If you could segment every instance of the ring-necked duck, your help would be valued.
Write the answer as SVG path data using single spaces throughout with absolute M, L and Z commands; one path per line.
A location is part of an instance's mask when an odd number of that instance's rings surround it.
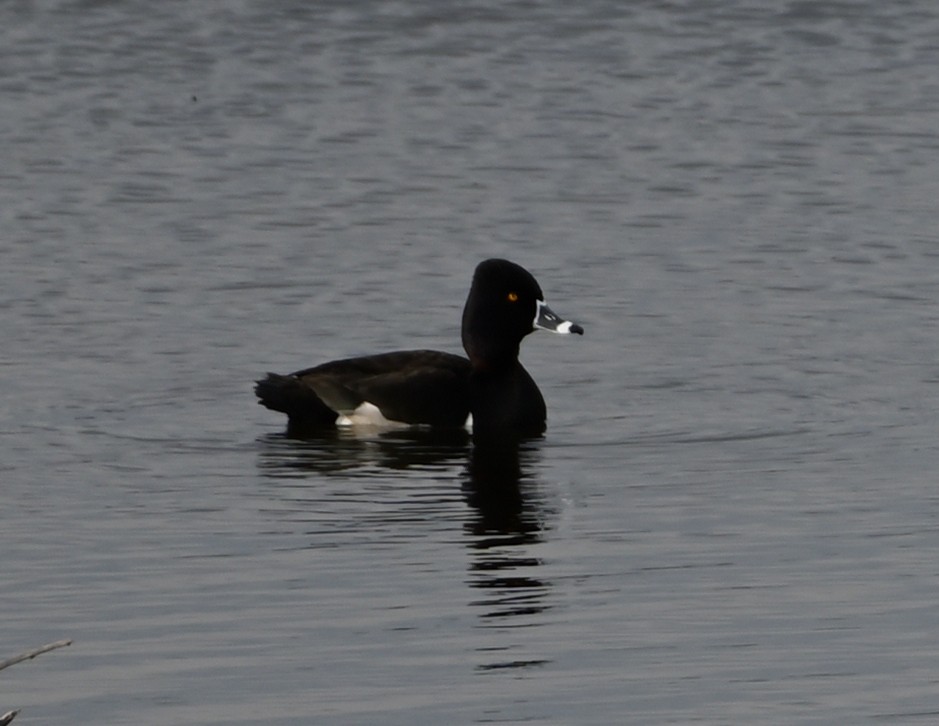
M 474 434 L 484 432 L 536 435 L 545 431 L 546 405 L 536 384 L 518 360 L 520 342 L 537 328 L 563 334 L 584 334 L 580 326 L 560 318 L 545 304 L 543 293 L 535 278 L 523 267 L 503 259 L 490 259 L 478 264 L 462 316 L 462 342 L 468 357 L 430 350 L 401 351 L 334 361 L 287 375 L 270 373 L 254 387 L 260 404 L 288 415 L 290 429 L 299 430 L 377 420 L 444 427 L 464 426 L 470 416 Z

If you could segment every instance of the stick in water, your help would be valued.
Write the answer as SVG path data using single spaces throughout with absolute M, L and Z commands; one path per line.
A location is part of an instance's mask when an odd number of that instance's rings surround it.
M 66 639 L 47 644 L 41 647 L 21 654 L 0 662 L 0 670 L 1 670 L 26 660 L 32 659 L 42 654 L 50 651 L 56 649 L 70 645 L 72 641 L 70 639 Z

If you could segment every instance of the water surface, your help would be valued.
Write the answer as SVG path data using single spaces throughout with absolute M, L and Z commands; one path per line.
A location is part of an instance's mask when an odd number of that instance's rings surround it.
M 4 656 L 68 636 L 73 646 L 3 671 L 0 709 L 20 707 L 22 723 L 212 724 L 931 723 L 937 712 L 937 571 L 937 241 L 934 206 L 939 194 L 939 16 L 932 3 L 494 3 L 490 2 L 196 3 L 8 2 L 0 10 L 0 309 L 0 490 Z M 458 351 L 460 310 L 477 261 L 508 256 L 536 273 L 553 308 L 587 328 L 583 340 L 532 335 L 522 352 L 550 407 L 548 435 L 511 451 L 483 451 L 464 438 L 397 432 L 287 439 L 281 418 L 255 405 L 250 383 L 267 370 L 290 371 L 331 358 L 412 346 Z

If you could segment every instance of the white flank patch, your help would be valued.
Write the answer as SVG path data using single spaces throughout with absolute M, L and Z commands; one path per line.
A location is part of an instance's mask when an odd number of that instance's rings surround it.
M 406 424 L 388 419 L 383 415 L 378 407 L 366 401 L 361 404 L 350 415 L 341 415 L 336 422 L 338 426 L 349 427 L 374 427 L 389 428 L 406 426 Z
M 557 332 L 561 334 L 569 334 L 573 323 L 569 321 L 562 322 L 557 328 Z

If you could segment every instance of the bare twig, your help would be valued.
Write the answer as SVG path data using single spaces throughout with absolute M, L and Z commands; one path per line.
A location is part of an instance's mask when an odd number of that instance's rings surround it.
M 0 670 L 1 670 L 26 660 L 32 659 L 46 652 L 70 645 L 72 641 L 69 639 L 65 639 L 48 644 L 36 649 L 25 652 L 21 654 L 0 662 Z M 0 726 L 9 721 L 5 722 L 0 722 Z

